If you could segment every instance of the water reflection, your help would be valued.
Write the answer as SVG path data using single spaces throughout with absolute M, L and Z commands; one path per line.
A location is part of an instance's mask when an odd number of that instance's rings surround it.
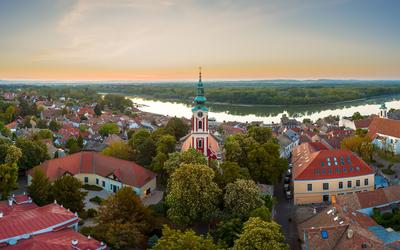
M 322 105 L 294 106 L 251 106 L 220 104 L 207 104 L 210 109 L 209 117 L 214 117 L 219 121 L 238 121 L 242 122 L 263 121 L 266 123 L 279 122 L 282 115 L 285 114 L 293 118 L 300 120 L 304 118 L 309 118 L 313 120 L 331 115 L 346 116 L 350 116 L 355 112 L 359 112 L 363 115 L 377 114 L 379 111 L 379 107 L 384 101 L 389 109 L 393 108 L 400 109 L 400 95 L 390 97 L 376 98 L 345 103 Z M 129 97 L 135 103 L 143 105 L 140 109 L 144 111 L 164 115 L 191 118 L 191 105 L 182 103 L 154 100 L 149 100 L 141 98 Z

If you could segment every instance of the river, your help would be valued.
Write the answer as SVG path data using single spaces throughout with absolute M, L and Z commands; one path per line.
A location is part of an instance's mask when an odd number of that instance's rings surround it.
M 351 116 L 354 112 L 359 112 L 364 115 L 378 114 L 380 105 L 385 102 L 388 110 L 392 108 L 400 109 L 400 96 L 376 98 L 368 100 L 361 100 L 350 102 L 337 104 L 298 106 L 272 106 L 250 105 L 246 106 L 240 105 L 218 104 L 207 104 L 210 110 L 209 117 L 214 117 L 218 122 L 229 121 L 245 122 L 262 121 L 265 123 L 279 122 L 283 114 L 301 121 L 305 118 L 309 118 L 314 121 L 318 119 L 331 115 L 337 116 Z M 184 117 L 191 118 L 191 105 L 176 102 L 146 99 L 137 97 L 126 96 L 135 103 L 140 105 L 139 109 L 143 111 L 168 116 Z

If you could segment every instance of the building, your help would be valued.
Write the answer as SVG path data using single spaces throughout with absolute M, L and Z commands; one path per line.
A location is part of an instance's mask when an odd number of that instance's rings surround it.
M 400 154 L 400 120 L 395 120 L 378 117 L 375 117 L 370 124 L 368 128 L 369 129 L 368 134 L 372 140 L 372 143 L 378 147 L 385 150 L 390 150 L 396 154 Z
M 20 250 L 25 249 L 36 250 L 47 249 L 68 250 L 72 249 L 99 250 L 107 249 L 106 245 L 90 237 L 87 237 L 77 232 L 79 219 L 78 215 L 55 203 L 39 207 L 26 195 L 13 196 L 7 201 L 0 201 L 0 248 L 7 250 Z
M 348 150 L 336 149 L 338 150 L 329 150 L 322 142 L 310 142 L 295 147 L 292 154 L 293 174 L 293 186 L 294 204 L 301 204 L 329 202 L 336 196 L 355 192 L 361 192 L 374 190 L 374 170 L 361 159 Z
M 115 192 L 124 187 L 131 187 L 136 193 L 142 199 L 150 195 L 156 188 L 156 174 L 133 162 L 103 155 L 97 152 L 88 152 L 83 151 L 62 158 L 58 158 L 46 161 L 40 165 L 28 171 L 28 184 L 31 183 L 33 172 L 37 170 L 42 171 L 52 182 L 63 175 L 72 175 L 83 182 L 81 183 L 95 185 L 101 187 L 107 191 L 111 192 Z
M 278 143 L 280 146 L 280 157 L 283 158 L 289 158 L 294 147 L 298 146 L 300 141 L 300 137 L 296 132 L 291 129 L 287 129 L 285 132 L 277 137 Z
M 205 106 L 206 98 L 204 95 L 204 87 L 202 81 L 202 76 L 200 70 L 199 77 L 199 81 L 197 85 L 197 95 L 194 99 L 195 106 L 192 109 L 191 128 L 191 132 L 180 140 L 183 141 L 181 151 L 187 151 L 189 148 L 193 148 L 202 153 L 208 158 L 216 159 L 220 152 L 220 148 L 218 140 L 213 135 L 209 130 L 208 117 L 208 108 Z
M 397 232 L 390 228 L 385 228 L 377 223 L 371 216 L 373 208 L 380 208 L 381 214 L 387 212 L 391 213 L 393 208 L 400 206 L 400 186 L 392 186 L 388 188 L 365 192 L 348 194 L 337 197 L 337 202 L 318 213 L 314 209 L 314 214 L 310 217 L 298 224 L 299 234 L 303 241 L 303 249 L 319 249 L 323 250 L 338 249 L 399 249 L 400 245 L 400 233 Z

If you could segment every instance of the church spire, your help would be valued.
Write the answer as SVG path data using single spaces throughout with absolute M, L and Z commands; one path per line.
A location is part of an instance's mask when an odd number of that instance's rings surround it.
M 194 99 L 194 102 L 197 104 L 204 104 L 206 101 L 206 99 L 204 95 L 204 87 L 202 81 L 202 76 L 201 67 L 199 67 L 199 80 L 197 84 L 197 95 Z

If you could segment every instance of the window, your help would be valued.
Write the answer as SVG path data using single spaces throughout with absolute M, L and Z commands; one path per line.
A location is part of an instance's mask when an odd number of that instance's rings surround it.
M 343 189 L 343 182 L 339 182 L 339 189 Z
M 202 148 L 202 140 L 198 140 L 198 148 Z
M 329 183 L 323 183 L 323 190 L 329 190 Z
M 359 187 L 360 185 L 360 180 L 356 180 L 356 187 Z
M 367 186 L 369 185 L 369 179 L 365 179 L 364 181 L 364 185 Z
M 307 187 L 307 191 L 312 191 L 312 184 L 308 184 Z
M 340 173 L 340 169 L 338 168 L 337 167 L 335 171 L 337 172 L 335 173 Z
M 343 173 L 346 173 L 347 172 L 347 168 L 345 166 L 343 169 Z
M 105 181 L 103 179 L 102 184 L 103 188 L 105 188 Z
M 96 178 L 96 185 L 99 185 L 99 180 L 100 179 Z
M 351 172 L 353 172 L 353 167 L 350 167 L 349 170 Z
M 324 168 L 322 171 L 322 174 L 326 174 L 326 170 Z
M 322 160 L 321 165 L 323 168 L 325 165 L 325 164 Z
M 328 232 L 326 230 L 322 230 L 321 233 L 322 240 L 323 239 L 328 239 Z
M 331 170 L 333 169 L 329 169 L 329 174 L 332 174 L 333 171 Z
M 202 121 L 199 121 L 198 129 L 199 127 L 199 129 L 203 129 L 203 127 L 202 124 L 203 126 Z
M 360 167 L 358 166 L 356 166 L 356 171 L 360 171 Z
M 84 182 L 86 183 L 90 182 L 89 181 L 88 177 L 84 177 Z
M 319 169 L 315 169 L 315 174 L 319 174 L 320 173 Z
M 347 183 L 348 188 L 351 188 L 352 186 L 352 181 L 348 181 L 348 185 Z

